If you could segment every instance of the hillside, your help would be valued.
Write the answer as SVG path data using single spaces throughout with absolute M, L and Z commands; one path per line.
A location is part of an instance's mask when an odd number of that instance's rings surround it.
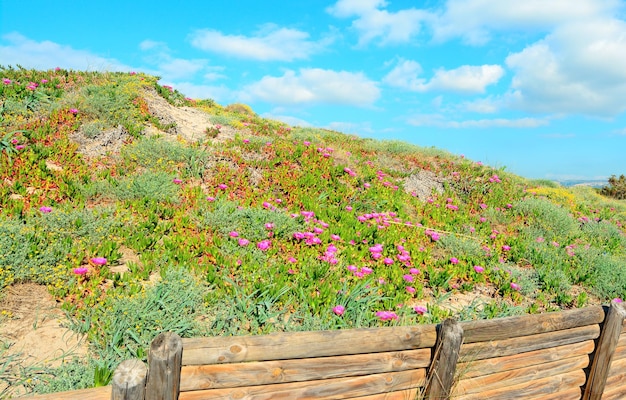
M 145 358 L 147 344 L 159 331 L 171 330 L 183 336 L 260 334 L 275 331 L 324 329 L 438 322 L 446 318 L 481 319 L 586 306 L 626 297 L 626 203 L 602 197 L 591 187 L 565 188 L 549 181 L 531 181 L 434 148 L 424 148 L 396 141 L 375 141 L 324 129 L 294 127 L 260 117 L 243 104 L 222 106 L 211 100 L 192 100 L 145 74 L 79 72 L 62 70 L 36 71 L 4 67 L 0 71 L 0 253 L 0 321 L 6 327 L 23 317 L 14 306 L 44 285 L 67 315 L 65 327 L 86 337 L 88 348 L 54 365 L 42 361 L 24 368 L 23 355 L 13 344 L 21 339 L 0 330 L 0 398 L 9 394 L 8 384 L 26 391 L 56 391 L 106 384 L 119 360 L 131 357 Z

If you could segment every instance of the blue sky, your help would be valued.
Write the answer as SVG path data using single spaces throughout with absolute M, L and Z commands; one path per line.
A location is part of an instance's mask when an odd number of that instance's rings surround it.
M 626 6 L 625 0 L 529 0 L 512 2 L 497 0 L 402 1 L 398 0 L 279 1 L 275 0 L 185 1 L 40 1 L 2 0 L 0 7 L 0 64 L 46 69 L 60 67 L 71 69 L 142 71 L 156 75 L 189 97 L 214 99 L 222 105 L 244 101 L 262 116 L 282 120 L 293 125 L 324 127 L 379 139 L 398 139 L 426 147 L 435 146 L 529 178 L 566 179 L 606 179 L 609 175 L 626 173 Z

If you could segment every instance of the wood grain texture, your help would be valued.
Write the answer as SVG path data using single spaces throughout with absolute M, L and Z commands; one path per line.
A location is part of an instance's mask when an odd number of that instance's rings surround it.
M 597 338 L 600 333 L 600 327 L 597 325 L 589 325 L 580 327 L 538 334 L 510 339 L 496 340 L 485 342 L 465 344 L 461 347 L 461 362 L 468 362 L 490 358 L 506 356 L 571 344 L 585 341 Z
M 425 393 L 426 398 L 433 399 L 449 399 L 452 392 L 452 386 L 454 382 L 455 373 L 459 357 L 460 348 L 463 341 L 463 331 L 460 325 L 456 320 L 450 319 L 446 319 L 439 327 L 439 333 L 434 353 L 434 358 L 427 374 L 427 381 Z
M 183 365 L 197 365 L 252 361 L 265 361 L 282 359 L 309 358 L 328 356 L 396 351 L 434 347 L 436 339 L 436 325 L 416 325 L 418 326 L 354 329 L 346 330 L 280 333 L 258 336 L 211 337 L 203 338 L 183 339 L 184 352 L 183 357 Z
M 179 399 L 184 400 L 229 400 L 233 399 L 248 400 L 264 400 L 279 399 L 300 400 L 305 399 L 314 400 L 347 399 L 362 396 L 369 396 L 377 394 L 404 390 L 423 386 L 426 373 L 425 369 L 370 375 L 357 377 L 341 378 L 281 384 L 264 385 L 230 389 L 216 389 L 186 392 L 181 392 Z
M 589 325 L 598 324 L 604 320 L 605 314 L 603 308 L 599 306 L 593 306 L 586 308 L 531 315 L 526 315 L 490 320 L 480 320 L 476 321 L 462 322 L 461 325 L 464 331 L 464 343 L 484 342 L 495 340 L 501 340 L 567 329 Z
M 23 397 L 24 399 L 35 400 L 87 400 L 85 399 L 94 400 L 111 400 L 112 389 L 111 386 L 105 386 L 103 387 L 61 392 L 39 395 L 35 396 Z
M 431 348 L 414 350 L 356 355 L 272 361 L 222 364 L 195 366 L 183 366 L 181 373 L 181 391 L 185 391 L 272 384 L 355 376 L 422 368 L 429 367 L 431 358 Z
M 550 376 L 559 375 L 578 370 L 581 371 L 589 365 L 589 359 L 587 355 L 583 355 L 572 358 L 569 358 L 512 370 L 481 376 L 476 378 L 464 379 L 457 382 L 454 393 L 456 395 L 462 395 L 486 392 L 511 386 L 526 383 Z
M 112 387 L 111 400 L 144 400 L 145 396 L 145 388 L 147 373 L 147 367 L 140 359 L 129 359 L 120 363 L 114 372 L 111 384 Z
M 580 370 L 576 370 L 564 374 L 552 376 L 534 380 L 516 385 L 512 385 L 505 387 L 473 394 L 463 395 L 455 397 L 455 400 L 475 400 L 496 399 L 500 400 L 517 399 L 540 398 L 543 396 L 550 396 L 562 392 L 569 392 L 576 388 L 578 388 L 584 384 L 586 377 L 584 371 Z
M 351 398 L 351 400 L 417 400 L 420 393 L 420 389 L 416 388 L 405 390 L 378 394 Z
M 534 396 L 523 399 L 526 400 L 580 400 L 582 395 L 582 389 L 579 387 L 572 387 L 574 388 L 562 390 L 555 393 L 547 394 L 543 394 L 538 396 Z
M 626 359 L 621 359 L 617 360 L 613 360 L 610 367 L 608 375 L 609 378 L 617 374 L 621 374 L 622 372 L 626 372 Z M 626 382 L 623 383 L 626 385 Z
M 461 363 L 457 367 L 457 379 L 467 379 L 511 370 L 531 366 L 583 355 L 587 355 L 593 352 L 595 345 L 593 340 L 588 340 L 583 342 L 532 351 L 509 356 L 499 357 Z
M 622 331 L 624 322 L 626 318 L 626 309 L 623 304 L 614 300 L 611 304 L 599 339 L 597 345 L 589 372 L 588 381 L 583 396 L 583 400 L 600 400 L 605 386 L 613 354 Z
M 148 357 L 148 362 L 149 366 L 146 384 L 145 397 L 146 400 L 174 400 L 178 399 L 180 385 L 181 363 L 183 347 L 180 336 L 172 332 L 160 333 L 152 342 Z
M 626 397 L 626 384 L 625 386 L 621 386 L 616 388 L 606 388 L 606 389 L 602 396 L 602 400 L 624 400 Z

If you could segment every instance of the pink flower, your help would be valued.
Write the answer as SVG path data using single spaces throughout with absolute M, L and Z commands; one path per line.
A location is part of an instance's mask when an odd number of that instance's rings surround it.
M 502 248 L 503 251 L 508 251 L 512 248 L 511 247 L 507 245 L 503 245 Z
M 479 207 L 482 209 L 486 209 L 488 207 L 485 203 L 481 203 L 480 205 L 479 203 Z
M 94 264 L 95 265 L 99 265 L 101 266 L 107 264 L 107 259 L 103 257 L 95 257 L 90 259 L 90 262 Z
M 3 84 L 8 85 L 12 83 L 12 81 L 11 80 L 7 78 L 3 78 Z
M 390 265 L 394 263 L 394 260 L 392 258 L 388 257 L 385 257 L 383 261 L 386 265 Z
M 480 273 L 484 272 L 484 268 L 481 266 L 474 266 L 473 268 L 476 273 Z
M 535 241 L 538 243 L 541 243 L 545 241 L 546 240 L 542 237 L 537 237 Z
M 374 271 L 370 268 L 368 267 L 362 267 L 361 272 L 366 275 L 368 275 L 372 273 Z
M 210 202 L 211 202 L 215 201 L 215 197 L 209 196 L 205 199 Z
M 447 208 L 454 211 L 458 210 L 458 206 L 451 204 L 446 204 L 446 208 Z
M 271 241 L 269 240 L 264 240 L 257 243 L 257 249 L 258 247 L 261 251 L 265 251 L 270 248 L 271 244 Z
M 267 223 L 266 222 L 265 227 L 268 230 L 272 230 L 274 228 L 274 224 L 272 223 Z
M 379 311 L 374 314 L 382 321 L 386 321 L 394 319 L 397 320 L 398 318 L 397 314 L 395 312 L 391 311 Z
M 230 237 L 235 238 L 239 236 L 238 232 L 234 231 L 231 231 L 229 234 Z
M 371 184 L 366 182 L 365 184 L 364 182 L 363 186 L 366 188 L 370 188 L 371 186 Z
M 78 112 L 78 110 L 74 108 L 70 108 L 72 109 L 69 109 L 69 112 L 72 114 L 76 115 Z
M 43 206 L 39 208 L 39 211 L 43 213 L 48 213 L 52 212 L 52 208 L 47 206 Z
M 223 184 L 219 184 L 218 187 L 219 189 L 224 190 L 228 188 L 228 186 L 227 185 L 222 183 Z
M 353 209 L 353 207 L 351 206 L 347 206 L 344 208 L 348 211 L 352 211 Z
M 483 223 L 487 221 L 488 220 L 484 217 L 480 217 L 479 220 L 482 224 Z
M 519 284 L 512 282 L 510 284 L 511 289 L 516 290 L 514 291 L 519 291 L 521 287 L 520 286 Z
M 179 178 L 175 178 L 174 180 L 173 178 L 173 183 L 177 184 L 181 184 L 183 181 L 180 179 Z
M 243 246 L 242 247 L 246 246 L 250 243 L 249 240 L 242 238 L 241 237 L 238 241 L 239 246 Z
M 440 235 L 438 233 L 434 232 L 430 235 L 430 236 L 433 241 L 436 241 L 440 239 Z
M 335 234 L 331 234 L 330 237 L 332 240 L 337 241 L 341 240 L 340 236 Z
M 411 268 L 409 271 L 411 275 L 416 275 L 420 274 L 420 270 L 416 268 Z
M 624 301 L 620 298 L 615 298 L 611 301 L 613 301 L 617 303 L 621 303 Z
M 338 306 L 333 307 L 333 309 L 332 309 L 335 314 L 339 316 L 343 315 L 345 311 L 345 307 L 341 305 L 336 305 Z
M 420 315 L 424 315 L 427 311 L 427 308 L 424 306 L 416 306 L 412 308 L 416 313 Z
M 78 267 L 80 268 L 75 268 L 73 269 L 73 273 L 77 275 L 84 275 L 88 272 L 88 268 L 84 267 Z
M 296 263 L 297 261 L 297 259 L 293 257 L 290 257 L 286 260 L 290 263 Z
M 414 294 L 416 291 L 417 290 L 413 287 L 408 286 L 404 288 L 406 289 L 405 290 L 409 293 Z
M 414 282 L 414 276 L 409 274 L 405 274 L 404 276 L 403 274 L 403 278 L 406 282 L 410 282 L 410 283 Z
M 16 150 L 21 150 L 25 148 L 25 145 L 18 145 L 16 146 L 15 147 Z
M 459 260 L 457 258 L 453 257 L 450 258 L 450 263 L 453 264 L 458 264 L 459 262 Z
M 308 147 L 309 145 L 310 147 L 311 142 L 307 141 L 305 141 L 304 140 L 303 145 Z

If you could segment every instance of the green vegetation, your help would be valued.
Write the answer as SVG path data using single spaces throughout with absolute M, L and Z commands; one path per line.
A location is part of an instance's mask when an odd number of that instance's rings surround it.
M 148 344 L 157 333 L 171 329 L 182 336 L 260 334 L 275 331 L 326 329 L 438 322 L 452 315 L 464 319 L 490 318 L 578 307 L 626 297 L 626 204 L 588 188 L 566 189 L 551 181 L 531 181 L 434 148 L 425 148 L 396 141 L 376 141 L 316 128 L 294 128 L 262 118 L 242 105 L 220 106 L 209 100 L 193 100 L 157 82 L 157 78 L 141 74 L 27 70 L 0 67 L 0 223 L 0 291 L 18 282 L 44 283 L 68 314 L 71 329 L 87 334 L 90 357 L 67 362 L 57 368 L 24 369 L 15 376 L 16 357 L 0 346 L 0 383 L 17 383 L 37 392 L 65 390 L 107 383 L 116 364 L 129 357 L 145 358 Z M 191 106 L 208 113 L 212 124 L 198 142 L 188 143 L 166 135 L 144 137 L 145 125 L 163 129 L 149 110 L 146 91 L 155 91 L 174 106 Z M 119 152 L 96 157 L 81 154 L 71 137 L 97 138 L 102 130 L 121 127 L 129 138 Z M 477 293 L 472 304 L 453 304 L 450 299 L 457 293 Z M 218 125 L 228 125 L 235 135 L 223 136 Z M 438 181 L 418 178 L 424 169 Z M 13 317 L 0 306 L 0 320 Z

